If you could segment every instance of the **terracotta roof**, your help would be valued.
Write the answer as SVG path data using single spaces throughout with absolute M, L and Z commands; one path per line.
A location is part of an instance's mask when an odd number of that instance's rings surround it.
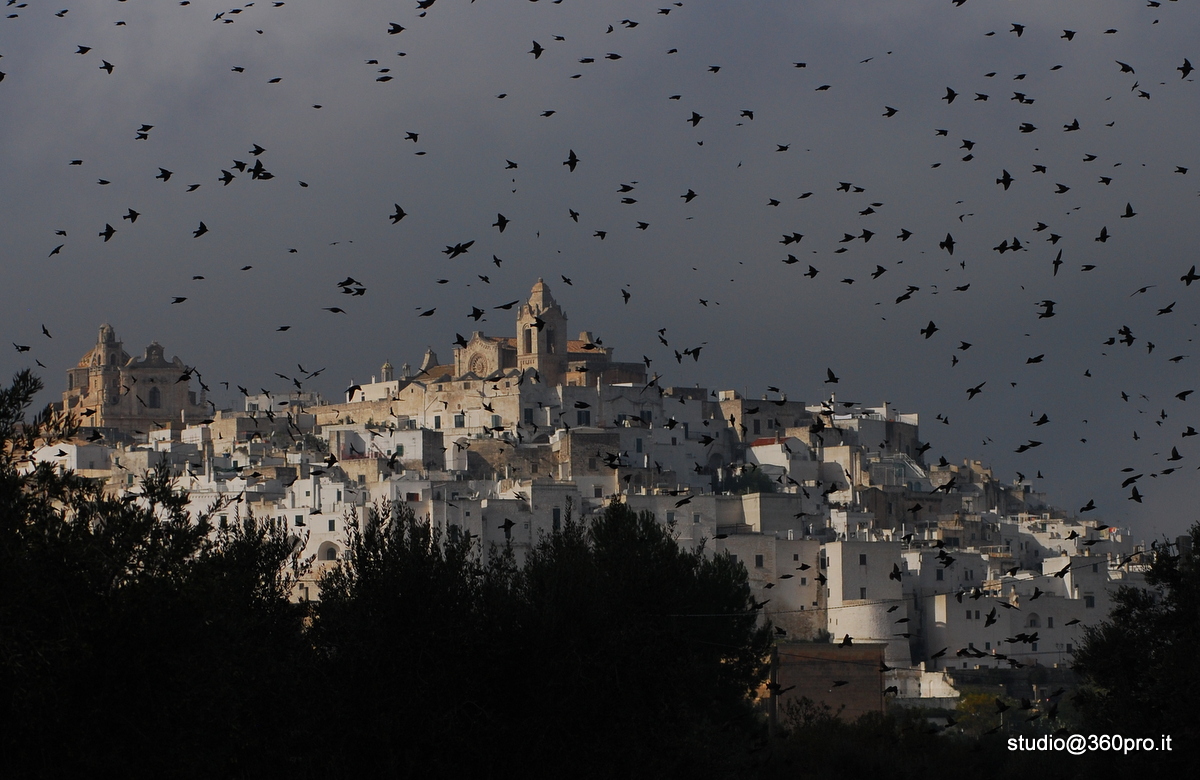
M 597 355 L 605 355 L 608 348 L 594 344 L 594 342 L 589 342 L 578 340 L 568 340 L 567 345 L 568 353 L 577 353 Z M 588 349 L 583 347 L 587 344 L 592 344 L 594 348 Z

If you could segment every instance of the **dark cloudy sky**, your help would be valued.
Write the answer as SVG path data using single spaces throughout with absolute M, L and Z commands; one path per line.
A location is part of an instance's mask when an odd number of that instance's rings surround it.
M 490 308 L 523 296 L 542 275 L 578 330 L 590 329 L 627 361 L 649 356 L 668 382 L 761 393 L 771 384 L 812 403 L 827 397 L 826 368 L 841 376 L 837 397 L 919 413 L 932 457 L 980 458 L 1007 481 L 1019 470 L 1069 510 L 1095 499 L 1100 517 L 1150 536 L 1183 531 L 1200 501 L 1200 440 L 1180 435 L 1200 422 L 1200 396 L 1175 398 L 1197 385 L 1197 285 L 1179 280 L 1198 259 L 1200 85 L 1179 70 L 1187 57 L 1200 66 L 1200 10 L 1186 2 L 1034 0 L 814 0 L 810 2 L 438 0 L 422 18 L 413 0 L 257 1 L 240 8 L 205 0 L 31 0 L 8 5 L 0 22 L 0 256 L 0 330 L 31 352 L 0 351 L 4 376 L 40 359 L 51 400 L 106 320 L 136 355 L 153 339 L 216 382 L 284 390 L 274 373 L 329 367 L 315 388 L 335 398 L 350 379 L 366 382 L 383 361 L 418 363 L 427 345 L 448 360 L 455 333 L 512 334 L 513 316 Z M 255 181 L 232 164 L 259 159 L 274 178 Z M 342 296 L 335 284 L 349 274 L 369 288 L 363 297 Z M 676 364 L 672 349 L 703 345 L 701 360 Z M 470 240 L 470 252 L 450 260 L 442 249 Z M 1120 483 L 1139 473 L 1140 505 Z M 1126 325 L 1136 341 L 1105 345 Z M 479 325 L 466 317 L 473 305 L 490 310 Z M 573 174 L 562 164 L 572 149 L 581 160 Z M 949 232 L 956 242 L 953 257 L 938 246 Z M 992 251 L 1018 238 L 1022 251 Z M 409 215 L 392 225 L 394 203 Z

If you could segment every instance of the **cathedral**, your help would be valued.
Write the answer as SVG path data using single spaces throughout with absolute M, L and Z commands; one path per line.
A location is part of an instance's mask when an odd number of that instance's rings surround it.
M 100 327 L 97 342 L 67 374 L 67 388 L 58 409 L 73 413 L 84 426 L 111 429 L 126 434 L 143 434 L 172 422 L 194 423 L 206 418 L 206 400 L 203 393 L 191 390 L 191 372 L 179 358 L 165 359 L 163 347 L 155 341 L 147 346 L 142 357 L 136 358 L 126 353 L 111 326 L 106 323 Z
M 577 340 L 568 339 L 566 314 L 552 296 L 548 285 L 539 277 L 528 298 L 520 307 L 516 316 L 516 337 L 490 337 L 477 332 L 456 350 L 453 374 L 456 379 L 471 377 L 482 379 L 514 369 L 519 373 L 535 370 L 543 383 L 551 386 L 564 385 L 594 385 L 600 378 L 607 384 L 645 382 L 645 374 L 643 365 L 612 362 L 612 349 L 595 341 L 590 332 L 581 332 Z

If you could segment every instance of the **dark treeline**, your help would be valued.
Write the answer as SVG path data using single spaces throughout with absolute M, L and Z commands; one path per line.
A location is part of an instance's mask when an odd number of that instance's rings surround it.
M 748 697 L 764 677 L 771 630 L 757 619 L 744 568 L 728 558 L 682 551 L 667 528 L 616 503 L 591 523 L 572 521 L 536 546 L 520 569 L 505 550 L 479 555 L 478 540 L 444 537 L 401 505 L 370 513 L 360 528 L 348 522 L 345 559 L 322 576 L 320 602 L 301 605 L 288 600 L 303 566 L 289 531 L 249 519 L 214 528 L 212 512 L 190 517 L 167 472 L 150 472 L 131 497 L 107 497 L 99 486 L 44 464 L 29 470 L 31 450 L 74 433 L 70 422 L 45 413 L 24 425 L 21 420 L 41 382 L 23 373 L 0 396 L 0 684 L 4 711 L 0 743 L 13 776 L 61 776 L 71 773 L 177 777 L 394 777 L 471 772 L 493 777 L 540 769 L 589 776 L 734 774 L 745 765 L 763 726 Z
M 730 558 L 680 550 L 669 528 L 618 503 L 588 522 L 570 520 L 535 546 L 521 567 L 505 549 L 480 554 L 477 539 L 444 537 L 402 505 L 375 508 L 361 524 L 347 522 L 346 555 L 320 578 L 321 601 L 296 604 L 290 597 L 305 566 L 290 530 L 243 517 L 220 528 L 211 512 L 192 517 L 167 472 L 149 472 L 132 494 L 114 498 L 95 483 L 30 460 L 33 449 L 77 433 L 73 422 L 47 412 L 23 421 L 40 381 L 26 372 L 0 392 L 0 717 L 0 744 L 8 777 L 363 777 L 565 775 L 576 777 L 930 777 L 954 771 L 979 778 L 1033 775 L 1096 777 L 1118 759 L 1008 752 L 1004 733 L 979 738 L 934 726 L 923 714 L 900 711 L 844 723 L 816 704 L 792 707 L 774 741 L 751 695 L 765 681 L 773 630 L 757 616 L 744 567 Z M 1121 617 L 1089 633 L 1078 729 L 1094 727 L 1136 736 L 1195 734 L 1194 676 L 1180 682 L 1180 663 L 1196 639 L 1196 555 L 1191 550 L 1156 564 L 1156 601 L 1123 594 Z M 1124 664 L 1138 652 L 1154 661 L 1134 676 Z M 1160 707 L 1174 680 L 1184 695 Z M 1158 620 L 1150 631 L 1132 631 L 1144 619 Z

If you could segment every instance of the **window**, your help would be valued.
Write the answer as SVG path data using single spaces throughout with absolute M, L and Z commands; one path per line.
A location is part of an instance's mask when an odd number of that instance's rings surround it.
M 639 453 L 643 453 L 643 441 L 640 437 L 635 440 L 635 452 Z
M 701 521 L 701 514 L 697 512 L 693 514 L 692 520 L 694 524 L 699 524 Z
M 342 492 L 339 488 L 336 492 L 336 500 L 339 502 L 343 501 L 342 500 Z
M 577 426 L 591 426 L 591 415 L 590 410 L 577 410 Z
M 1093 565 L 1092 563 L 1092 569 L 1093 573 L 1098 573 L 1098 563 L 1094 563 Z
M 503 527 L 504 535 L 506 540 L 511 540 L 511 525 L 506 525 Z
M 295 526 L 300 527 L 305 526 L 304 515 L 295 515 L 294 520 Z
M 794 562 L 798 562 L 799 561 L 799 557 L 798 553 L 795 553 L 793 556 L 793 560 Z
M 642 421 L 648 424 L 652 422 L 652 414 L 651 410 L 640 410 L 640 417 Z
M 148 395 L 147 404 L 149 408 L 161 408 L 161 392 L 156 386 L 150 389 Z
M 228 524 L 228 520 L 227 515 L 219 515 L 219 526 L 222 528 L 226 528 Z
M 336 530 L 336 520 L 331 517 L 328 521 L 328 531 L 332 532 Z
M 986 642 L 985 643 L 985 650 L 989 650 L 991 649 L 991 645 L 990 641 Z
M 1038 643 L 1032 643 L 1032 651 L 1037 653 L 1038 649 Z
M 593 489 L 594 497 L 597 498 L 603 498 L 603 489 L 601 485 L 595 485 Z
M 944 578 L 944 570 L 939 568 L 940 569 L 936 569 L 936 575 L 935 579 L 938 581 L 942 581 Z
M 434 419 L 434 430 L 441 430 L 441 416 L 435 414 Z
M 972 619 L 972 611 L 970 610 L 966 610 L 966 617 L 967 621 Z
M 590 470 L 595 470 L 597 467 L 597 460 L 593 457 L 589 457 L 587 463 L 587 468 Z
M 460 428 L 465 427 L 465 414 L 455 414 L 453 418 L 453 424 L 455 428 Z
M 465 390 L 469 390 L 471 386 L 469 382 L 464 382 L 463 385 L 463 389 Z
M 1086 595 L 1084 598 L 1084 602 L 1085 608 L 1091 609 L 1095 607 L 1095 600 L 1094 596 L 1090 595 Z
M 556 532 L 560 531 L 561 527 L 561 508 L 555 506 L 552 510 L 552 530 Z
M 799 583 L 803 586 L 807 586 L 807 577 L 801 577 L 801 583 Z
M 673 446 L 677 444 L 677 439 L 674 435 L 671 438 L 671 445 L 673 445 Z
M 399 457 L 404 457 L 404 447 L 401 443 L 394 448 L 393 454 Z
M 974 615 L 974 619 L 978 620 L 979 618 L 980 620 L 980 612 L 979 610 L 975 610 Z
M 867 599 L 867 591 L 866 587 L 860 587 L 860 599 L 864 599 L 863 600 Z
M 755 554 L 755 568 L 764 568 L 764 556 L 760 554 Z
M 760 434 L 760 420 L 756 418 L 752 421 L 753 428 L 753 434 Z
M 530 425 L 534 424 L 534 410 L 531 406 L 523 409 L 523 420 L 525 424 Z
M 867 554 L 859 554 L 859 565 L 863 566 L 867 565 Z
M 1054 619 L 1052 616 L 1048 616 L 1046 620 L 1046 626 L 1048 629 L 1054 627 Z
M 366 475 L 364 474 L 357 475 L 357 480 L 358 484 L 363 485 L 366 481 Z
M 491 415 L 491 427 L 494 429 L 498 429 L 503 427 L 502 419 L 500 415 Z
M 1066 646 L 1066 651 L 1068 652 L 1072 652 L 1073 648 L 1072 643 L 1067 643 Z
M 728 553 L 730 559 L 732 563 L 737 563 L 738 560 L 737 556 L 731 553 Z
M 666 523 L 670 524 L 675 522 L 675 511 L 666 511 Z
M 337 551 L 336 547 L 330 546 L 326 551 L 325 559 L 329 561 L 337 560 Z
M 524 352 L 528 354 L 533 352 L 533 346 L 532 331 L 530 328 L 526 328 L 524 332 Z

